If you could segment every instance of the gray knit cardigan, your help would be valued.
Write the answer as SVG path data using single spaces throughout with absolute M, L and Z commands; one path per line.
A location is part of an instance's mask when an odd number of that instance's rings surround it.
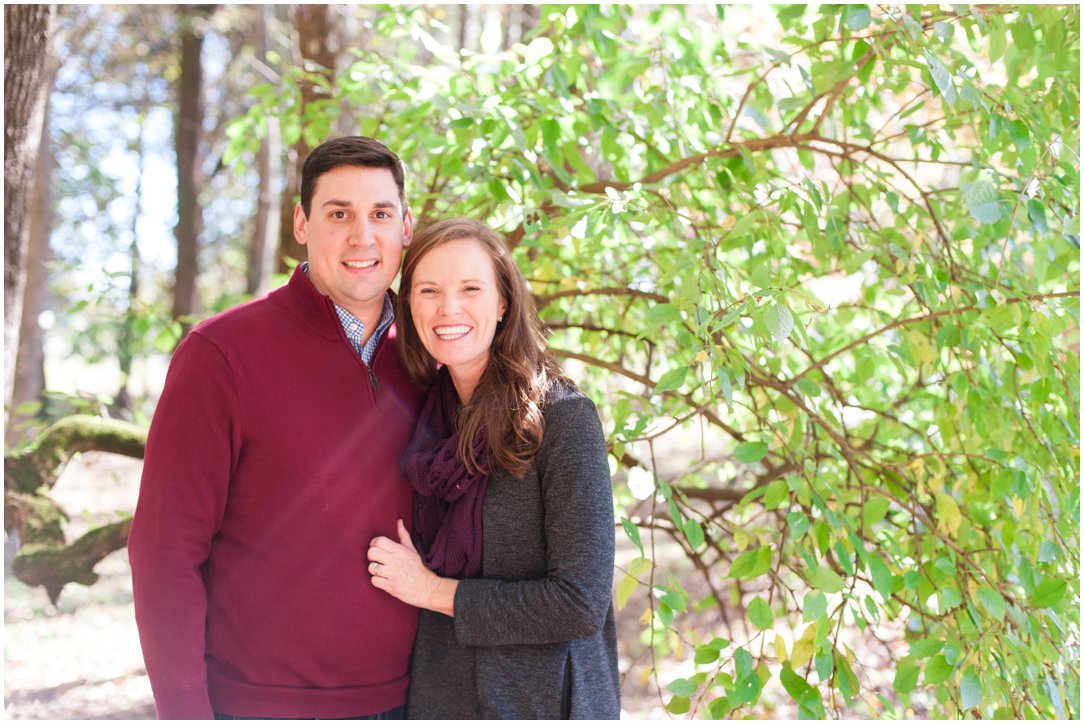
M 544 441 L 531 469 L 520 479 L 498 470 L 491 475 L 483 506 L 483 563 L 481 577 L 461 580 L 454 599 L 454 618 L 422 610 L 412 661 L 408 716 L 413 719 L 618 719 L 620 713 L 616 634 L 612 598 L 615 534 L 611 483 L 603 434 L 594 404 L 579 392 L 563 385 L 552 392 L 544 405 Z

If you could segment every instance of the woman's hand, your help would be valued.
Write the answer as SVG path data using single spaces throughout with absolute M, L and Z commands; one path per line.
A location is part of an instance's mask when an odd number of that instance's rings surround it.
M 367 556 L 370 562 L 368 568 L 373 585 L 410 605 L 431 610 L 451 616 L 454 608 L 454 595 L 459 581 L 440 577 L 425 566 L 415 548 L 401 518 L 397 523 L 399 543 L 382 536 L 376 537 L 371 541 Z

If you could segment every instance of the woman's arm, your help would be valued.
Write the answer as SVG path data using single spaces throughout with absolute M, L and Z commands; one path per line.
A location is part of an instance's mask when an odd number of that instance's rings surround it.
M 603 433 L 592 401 L 578 395 L 552 401 L 547 410 L 543 445 L 535 464 L 542 492 L 543 510 L 539 511 L 543 525 L 546 562 L 546 576 L 528 580 L 464 579 L 456 589 L 454 605 L 456 637 L 462 644 L 480 646 L 556 643 L 594 635 L 601 629 L 612 606 L 614 551 L 614 526 L 612 488 Z M 531 521 L 508 521 L 502 536 L 502 546 L 538 545 Z
M 601 628 L 611 607 L 614 554 L 614 527 L 612 491 L 603 433 L 594 406 L 588 399 L 578 396 L 556 401 L 547 412 L 543 445 L 535 465 L 542 489 L 547 571 L 545 578 L 511 581 L 485 578 L 445 579 L 426 569 L 400 522 L 398 543 L 382 537 L 374 539 L 368 554 L 373 585 L 412 605 L 454 616 L 457 639 L 463 644 L 480 646 L 551 643 L 590 636 Z
M 440 577 L 425 566 L 415 548 L 401 518 L 397 523 L 398 543 L 384 537 L 373 538 L 368 551 L 369 568 L 372 584 L 408 604 L 452 616 L 454 611 L 454 599 L 459 580 Z

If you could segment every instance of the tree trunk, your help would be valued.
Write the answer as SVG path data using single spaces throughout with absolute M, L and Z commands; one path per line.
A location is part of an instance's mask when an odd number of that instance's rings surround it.
M 180 17 L 181 46 L 180 73 L 177 83 L 178 99 L 178 112 L 175 127 L 175 142 L 178 177 L 178 218 L 175 230 L 178 250 L 172 316 L 177 319 L 196 313 L 199 309 L 197 291 L 199 238 L 202 210 L 197 199 L 202 182 L 201 131 L 204 118 L 201 57 L 203 41 L 202 29 L 197 22 L 209 12 L 202 9 Z M 186 334 L 192 324 L 182 320 L 182 328 Z
M 471 10 L 469 5 L 465 4 L 458 5 L 459 15 L 457 46 L 461 50 L 466 49 L 466 45 L 468 37 L 468 27 L 471 15 Z
M 46 100 L 42 116 L 41 138 L 34 169 L 28 221 L 29 230 L 26 263 L 26 278 L 18 342 L 18 348 L 5 442 L 10 447 L 16 446 L 25 435 L 19 424 L 36 415 L 16 413 L 20 406 L 35 401 L 42 402 L 45 387 L 43 331 L 39 324 L 39 317 L 44 309 L 48 285 L 47 263 L 51 256 L 49 243 L 53 216 L 51 207 L 52 175 L 56 162 L 49 143 L 50 103 Z M 58 69 L 55 54 L 52 54 L 43 80 L 47 97 L 53 86 Z
M 131 409 L 132 403 L 129 388 L 129 381 L 135 355 L 135 331 L 142 262 L 138 245 L 138 225 L 143 191 L 144 153 L 143 129 L 145 124 L 145 116 L 141 116 L 140 127 L 134 145 L 138 166 L 136 177 L 135 200 L 135 207 L 131 222 L 131 241 L 129 247 L 130 272 L 129 277 L 128 304 L 124 321 L 119 333 L 117 354 L 121 379 L 120 387 L 114 401 L 113 410 L 118 413 L 128 413 Z
M 245 292 L 254 296 L 267 291 L 274 264 L 274 258 L 281 220 L 277 214 L 275 205 L 282 180 L 282 153 L 278 122 L 273 118 L 268 118 L 267 134 L 257 154 L 257 168 L 259 176 L 258 203 L 256 212 L 254 236 L 251 242 Z M 253 41 L 257 55 L 264 61 L 268 50 L 267 30 L 274 11 L 270 6 L 264 5 L 259 8 Z
M 43 80 L 51 50 L 51 38 L 56 11 L 56 5 L 4 5 L 4 48 L 5 70 L 4 111 L 5 135 L 5 193 L 4 210 L 5 266 L 4 274 L 5 332 L 4 362 L 5 376 L 4 401 L 8 404 L 12 394 L 26 279 L 26 262 L 29 239 L 28 219 L 32 169 L 35 163 L 41 138 L 42 120 L 48 89 Z
M 293 25 L 298 44 L 294 49 L 295 64 L 307 67 L 316 66 L 313 70 L 324 73 L 330 78 L 334 72 L 334 53 L 330 43 L 331 9 L 327 4 L 294 6 Z M 311 149 L 302 137 L 294 145 L 288 155 L 286 166 L 286 185 L 281 205 L 277 270 L 281 273 L 288 272 L 287 257 L 302 260 L 307 256 L 303 247 L 296 242 L 293 233 L 293 212 L 299 193 L 301 166 Z M 316 86 L 309 82 L 301 82 L 302 108 L 318 98 Z

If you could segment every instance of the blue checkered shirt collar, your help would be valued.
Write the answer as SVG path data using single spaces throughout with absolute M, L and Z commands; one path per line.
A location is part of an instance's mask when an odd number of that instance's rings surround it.
M 395 316 L 390 294 L 386 293 L 380 319 L 374 332 L 363 347 L 361 342 L 365 329 L 364 324 L 350 312 L 333 301 L 336 312 L 347 338 L 355 350 L 367 365 L 371 365 L 373 356 L 381 338 L 394 321 Z M 304 262 L 301 269 L 308 274 L 308 262 Z

